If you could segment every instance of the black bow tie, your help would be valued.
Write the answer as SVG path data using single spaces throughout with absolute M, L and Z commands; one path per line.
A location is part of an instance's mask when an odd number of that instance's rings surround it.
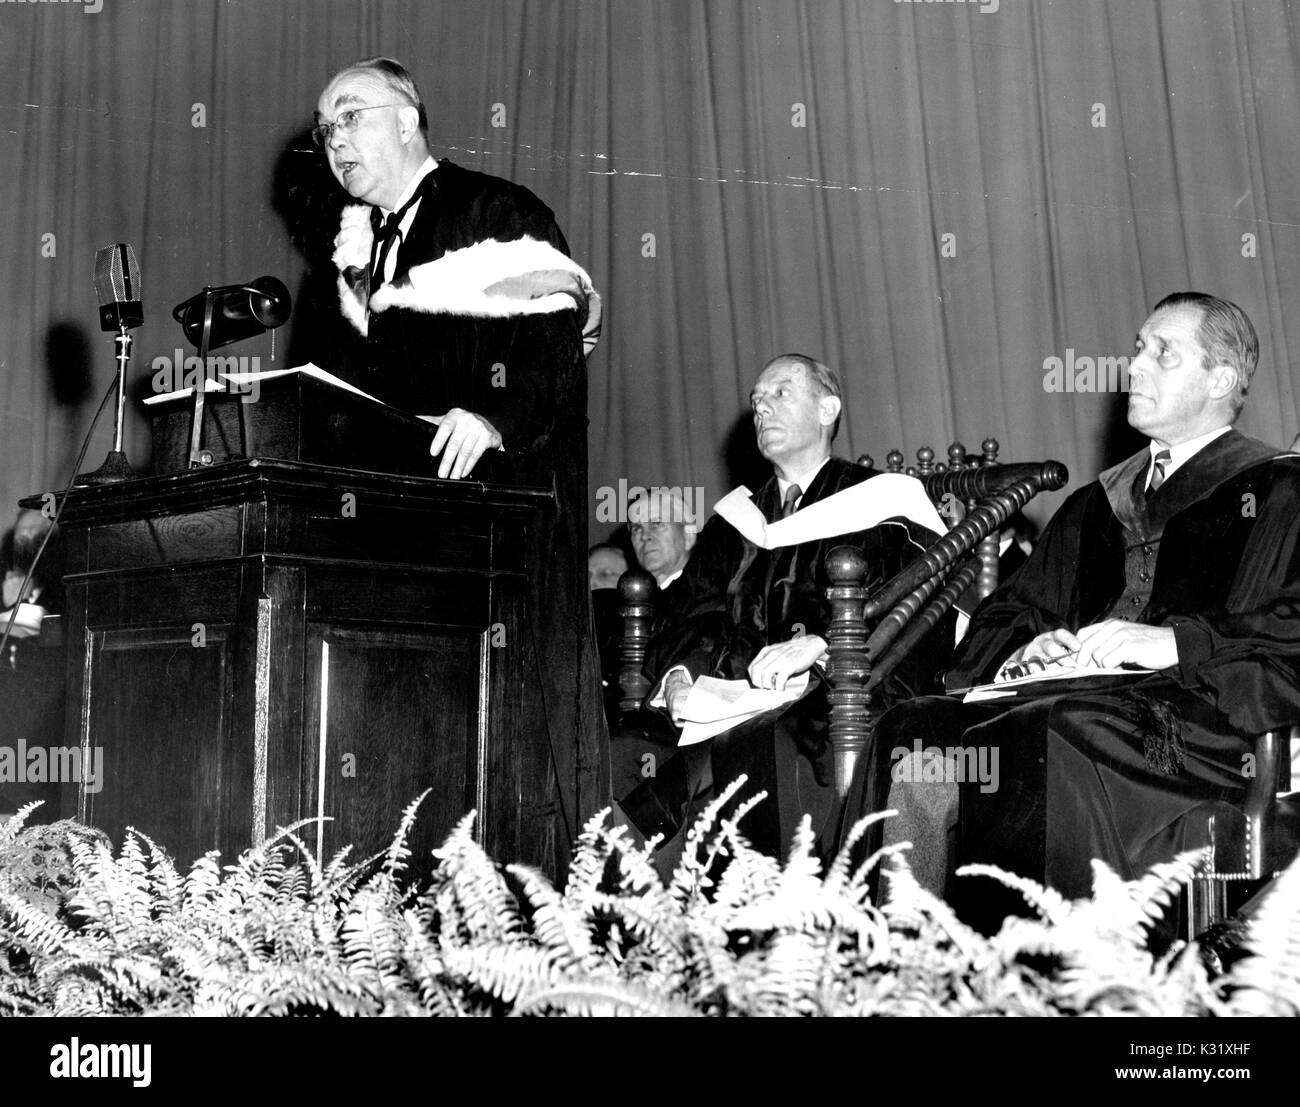
M 401 221 L 407 209 L 403 208 L 400 212 L 392 212 L 386 219 L 381 217 L 379 209 L 375 209 L 372 218 L 372 227 L 376 241 L 381 244 L 399 234 Z
M 378 206 L 372 209 L 371 222 L 374 240 L 372 246 L 371 269 L 376 284 L 383 283 L 387 259 L 396 242 L 402 240 L 401 224 L 409 211 L 425 194 L 432 182 L 433 176 L 432 171 L 426 175 L 410 198 L 398 209 L 384 218 Z

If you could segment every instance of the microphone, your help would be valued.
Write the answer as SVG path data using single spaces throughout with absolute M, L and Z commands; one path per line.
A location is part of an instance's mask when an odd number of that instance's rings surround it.
M 105 331 L 116 331 L 141 326 L 143 322 L 140 273 L 132 247 L 126 243 L 117 243 L 97 250 L 95 263 L 94 284 L 99 303 L 101 328 Z

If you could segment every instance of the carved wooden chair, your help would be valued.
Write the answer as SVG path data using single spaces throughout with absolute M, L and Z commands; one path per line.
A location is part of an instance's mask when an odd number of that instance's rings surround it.
M 906 465 L 903 453 L 896 448 L 886 455 L 885 472 L 901 473 L 922 479 L 933 502 L 950 529 L 978 504 L 975 499 L 959 500 L 953 491 L 924 479 L 934 475 L 968 469 L 977 469 L 998 464 L 999 442 L 991 437 L 983 440 L 978 454 L 970 453 L 956 440 L 947 448 L 947 461 L 935 461 L 935 451 L 927 446 L 918 448 L 916 465 Z M 980 560 L 980 567 L 974 579 L 976 599 L 981 600 L 991 594 L 999 582 L 999 535 L 996 529 L 976 545 L 975 552 Z M 875 466 L 871 455 L 861 455 L 857 463 L 870 467 Z
M 958 503 L 965 507 L 963 516 L 910 566 L 869 596 L 864 585 L 867 567 L 862 554 L 851 546 L 838 547 L 828 555 L 830 621 L 827 636 L 830 657 L 826 674 L 831 686 L 829 737 L 833 753 L 836 792 L 841 802 L 847 797 L 861 754 L 868 747 L 879 712 L 873 703 L 877 691 L 914 646 L 977 580 L 981 599 L 997 585 L 998 533 L 1004 523 L 1041 491 L 1062 489 L 1068 480 L 1068 469 L 1059 462 L 997 464 L 997 442 L 989 438 L 981 445 L 986 453 L 971 458 L 957 442 L 949 449 L 949 463 L 936 465 L 928 447 L 918 451 L 918 467 L 905 471 L 921 480 L 933 502 L 943 507 Z M 901 471 L 901 457 L 896 450 L 886 460 L 891 471 Z
M 1187 938 L 1192 938 L 1229 916 L 1230 888 L 1272 880 L 1295 859 L 1300 848 L 1300 794 L 1291 792 L 1298 782 L 1291 780 L 1291 743 L 1300 740 L 1300 724 L 1265 732 L 1255 739 L 1255 772 L 1240 810 L 1212 810 L 1208 817 L 1207 843 L 1202 853 L 1202 867 L 1187 886 Z

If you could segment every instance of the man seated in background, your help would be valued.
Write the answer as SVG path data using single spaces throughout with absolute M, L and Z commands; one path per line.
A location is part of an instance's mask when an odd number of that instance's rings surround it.
M 589 547 L 588 560 L 588 570 L 589 590 L 593 592 L 609 589 L 616 589 L 620 578 L 628 568 L 628 561 L 622 549 L 613 543 L 599 543 Z
M 65 685 L 65 657 L 61 639 L 46 617 L 63 614 L 63 552 L 58 533 L 49 534 L 53 525 L 39 510 L 22 510 L 0 546 L 3 580 L 0 589 L 0 639 L 9 627 L 9 637 L 0 656 L 0 745 L 14 750 L 10 764 L 18 775 L 26 776 L 25 762 L 20 767 L 19 740 L 29 747 L 63 746 Z M 0 820 L 36 799 L 44 802 L 31 821 L 48 822 L 60 817 L 60 785 L 48 781 L 11 779 L 9 773 L 0 777 Z M 36 556 L 48 534 L 50 538 L 38 562 Z
M 768 786 L 777 792 L 747 818 L 743 828 L 760 850 L 783 854 L 801 813 L 812 813 L 815 829 L 834 834 L 828 823 L 834 796 L 827 736 L 829 701 L 815 669 L 825 654 L 828 619 L 826 555 L 837 544 L 860 546 L 869 564 L 868 587 L 877 587 L 912 562 L 944 527 L 916 479 L 878 472 L 831 455 L 842 407 L 840 379 L 826 365 L 797 353 L 774 358 L 759 375 L 750 398 L 758 449 L 773 466 L 773 474 L 750 500 L 742 489 L 721 501 L 702 531 L 683 572 L 668 592 L 667 611 L 650 645 L 645 672 L 657 688 L 649 703 L 679 722 L 694 680 L 702 676 L 750 681 L 755 687 L 784 690 L 788 682 L 809 673 L 810 691 L 778 715 L 764 714 L 707 742 L 714 790 L 746 772 L 751 793 Z M 695 783 L 676 757 L 622 800 L 625 813 L 644 830 L 672 832 L 706 796 L 691 791 Z M 882 693 L 886 701 L 928 691 L 951 649 L 952 624 L 945 619 L 898 669 Z M 764 547 L 759 532 L 780 521 L 791 522 L 803 511 L 798 539 Z
M 1204 842 L 1208 813 L 1231 819 L 1248 785 L 1253 735 L 1300 720 L 1300 459 L 1234 431 L 1258 358 L 1258 337 L 1238 306 L 1204 293 L 1177 293 L 1162 300 L 1142 325 L 1129 372 L 1128 423 L 1150 438 L 1149 446 L 1073 494 L 1054 517 L 1026 564 L 980 606 L 948 677 L 949 688 L 1009 679 L 1024 672 L 1071 677 L 977 704 L 936 697 L 897 706 L 880 720 L 871 771 L 858 774 L 867 798 L 858 811 L 898 807 L 904 814 L 886 827 L 889 838 L 914 841 L 914 872 L 935 891 L 942 893 L 955 861 L 989 863 L 1048 884 L 1069 898 L 1086 897 L 1092 888 L 1091 860 L 1100 857 L 1125 880 Z M 970 759 L 971 751 L 996 754 L 1001 777 L 993 788 L 917 774 L 913 741 Z M 968 917 L 991 929 L 1023 903 L 990 880 L 967 878 L 949 888 Z
M 53 534 L 24 592 L 20 592 L 44 540 L 54 524 L 38 510 L 26 509 L 20 511 L 13 527 L 4 538 L 0 558 L 4 567 L 3 585 L 0 591 L 0 632 L 1 634 L 13 607 L 20 602 L 39 608 L 42 614 L 61 614 L 63 610 L 62 563 L 61 544 Z M 20 611 L 20 619 L 15 628 L 16 633 L 21 627 L 25 634 L 15 633 L 14 637 L 34 636 L 40 626 L 31 627 L 32 617 Z
M 661 592 L 672 584 L 682 573 L 697 535 L 696 521 L 689 517 L 680 488 L 655 486 L 648 489 L 631 503 L 628 510 L 629 532 L 634 552 L 640 567 L 654 576 Z
M 653 595 L 656 618 L 663 618 L 674 582 L 681 576 L 696 538 L 697 524 L 679 487 L 653 486 L 641 490 L 628 506 L 629 534 L 639 566 L 655 578 L 657 588 Z M 611 773 L 612 793 L 617 799 L 637 787 L 658 765 L 676 757 L 677 731 L 661 714 L 638 712 L 621 721 L 619 676 L 621 668 L 622 622 L 620 618 L 608 655 L 602 654 L 606 683 L 606 708 L 611 730 Z M 686 750 L 682 766 L 695 783 L 689 787 L 692 793 L 698 790 L 701 770 L 707 768 L 707 757 L 701 759 L 699 750 Z

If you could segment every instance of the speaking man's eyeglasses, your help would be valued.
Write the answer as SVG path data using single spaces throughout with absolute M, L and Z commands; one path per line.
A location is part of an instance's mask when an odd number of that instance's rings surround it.
M 327 146 L 336 130 L 343 134 L 351 134 L 360 124 L 360 112 L 394 106 L 408 106 L 396 102 L 386 104 L 364 106 L 345 110 L 333 121 L 318 120 L 311 132 L 316 144 L 323 149 Z

